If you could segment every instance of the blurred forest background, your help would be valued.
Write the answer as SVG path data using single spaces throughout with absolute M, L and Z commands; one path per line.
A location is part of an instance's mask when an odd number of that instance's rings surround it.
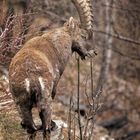
M 94 33 L 93 40 L 88 42 L 87 49 L 92 50 L 97 54 L 93 58 L 78 62 L 76 55 L 73 55 L 61 79 L 57 90 L 57 94 L 53 104 L 53 120 L 61 120 L 68 124 L 68 128 L 63 128 L 64 139 L 76 140 L 81 138 L 79 131 L 79 129 L 82 128 L 82 139 L 88 140 L 92 139 L 97 140 L 140 140 L 140 0 L 92 0 L 94 16 Z M 19 124 L 20 119 L 8 88 L 8 69 L 11 59 L 18 51 L 26 41 L 35 36 L 40 35 L 50 29 L 62 26 L 65 21 L 71 16 L 72 16 L 78 19 L 79 17 L 74 6 L 70 0 L 0 0 L 0 140 L 6 140 L 25 139 L 26 133 L 21 128 Z M 77 94 L 78 90 L 80 94 L 79 101 L 79 110 L 77 110 Z M 80 79 L 78 82 L 78 76 L 80 73 Z M 78 68 L 80 62 L 80 71 Z M 79 118 L 80 120 L 80 128 L 79 126 Z

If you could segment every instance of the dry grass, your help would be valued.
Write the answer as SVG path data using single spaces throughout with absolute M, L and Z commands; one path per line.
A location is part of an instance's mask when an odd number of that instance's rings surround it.
M 0 140 L 16 140 L 17 138 L 21 140 L 24 139 L 22 135 L 25 133 L 19 124 L 19 122 L 14 119 L 10 118 L 12 117 L 10 116 L 14 114 L 5 113 L 1 113 L 0 116 Z

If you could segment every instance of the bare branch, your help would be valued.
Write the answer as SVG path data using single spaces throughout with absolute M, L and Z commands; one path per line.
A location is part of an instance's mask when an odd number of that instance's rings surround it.
M 118 34 L 114 34 L 103 31 L 94 29 L 93 31 L 96 33 L 98 33 L 110 36 L 117 39 L 125 41 L 129 43 L 132 43 L 136 45 L 140 45 L 140 42 L 132 39 Z
M 83 139 L 82 134 L 82 127 L 81 123 L 80 110 L 79 106 L 80 102 L 80 59 L 78 56 L 77 60 L 77 64 L 78 74 L 78 79 L 77 92 L 77 103 L 78 117 L 79 128 L 80 134 L 80 140 L 82 140 Z

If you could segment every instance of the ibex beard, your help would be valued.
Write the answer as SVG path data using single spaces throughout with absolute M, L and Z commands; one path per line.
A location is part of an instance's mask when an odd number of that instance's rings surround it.
M 28 133 L 32 134 L 39 129 L 43 129 L 43 136 L 46 137 L 46 133 L 51 130 L 52 125 L 51 116 L 52 109 L 51 106 L 52 99 L 54 98 L 56 91 L 56 87 L 60 78 L 69 59 L 73 51 L 76 51 L 80 55 L 83 60 L 88 54 L 84 47 L 85 37 L 83 37 L 83 30 L 79 26 L 78 22 L 71 17 L 64 25 L 63 27 L 57 29 L 51 30 L 41 36 L 38 36 L 28 41 L 22 48 L 15 56 L 12 60 L 9 69 L 9 78 L 10 90 L 18 109 L 19 113 L 22 119 L 21 125 L 26 129 Z M 42 125 L 38 128 L 35 124 L 32 117 L 32 107 L 37 107 L 39 111 L 39 115 L 42 122 Z

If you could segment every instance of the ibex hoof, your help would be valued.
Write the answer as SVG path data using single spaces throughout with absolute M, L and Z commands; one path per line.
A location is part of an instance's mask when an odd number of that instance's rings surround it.
M 20 123 L 23 129 L 26 129 L 26 126 L 24 122 L 22 120 L 21 123 Z
M 55 131 L 58 127 L 55 122 L 51 120 L 51 125 L 50 129 L 51 131 Z M 37 125 L 37 129 L 38 131 L 42 131 L 43 130 L 43 126 L 41 125 Z
M 27 133 L 32 134 L 34 134 L 37 130 L 38 129 L 31 128 L 27 128 Z
M 36 134 L 37 133 L 32 133 L 34 134 L 29 134 L 29 140 L 35 140 Z
M 51 120 L 51 131 L 55 131 L 58 127 L 55 122 Z
M 33 125 L 29 127 L 29 126 L 24 123 L 24 121 L 21 121 L 21 124 L 22 128 L 27 130 L 27 133 L 31 134 L 35 134 L 33 133 L 37 131 L 37 128 Z

